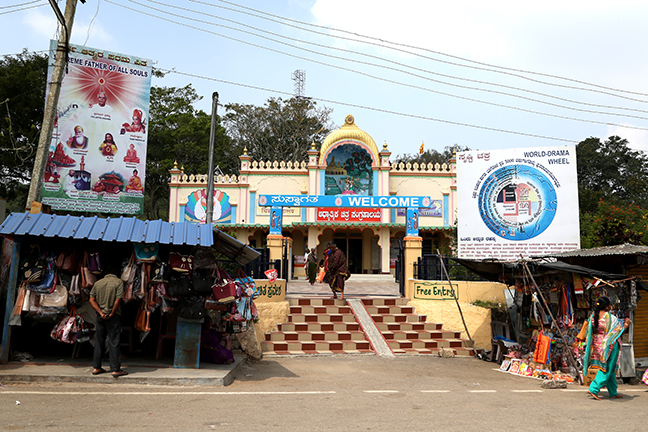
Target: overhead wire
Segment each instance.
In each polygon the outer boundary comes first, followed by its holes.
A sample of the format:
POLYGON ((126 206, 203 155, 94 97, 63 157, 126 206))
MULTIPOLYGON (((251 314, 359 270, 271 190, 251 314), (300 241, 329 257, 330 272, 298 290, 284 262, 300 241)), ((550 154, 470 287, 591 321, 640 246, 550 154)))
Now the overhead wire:
MULTIPOLYGON (((322 48, 349 53, 382 61, 429 74, 457 80, 505 88, 555 99, 570 103, 603 108, 648 113, 648 110, 643 110, 625 107, 618 107, 577 101, 527 89, 491 82, 448 75, 416 67, 379 56, 342 48, 330 46, 288 36, 266 30, 219 16, 154 0, 146 0, 148 2, 193 13, 204 15, 220 20, 232 23, 267 34, 297 42, 304 43, 322 48)), ((356 60, 334 57, 343 60, 382 68, 406 74, 440 84, 466 89, 503 95, 560 108, 596 114, 610 115, 648 120, 646 117, 636 116, 626 114, 605 112, 582 109, 553 103, 514 94, 498 91, 461 85, 438 80, 390 67, 356 60)), ((242 30, 200 20, 201 22, 243 32, 242 30)), ((253 33, 244 32, 261 38, 267 37, 253 33)), ((331 55, 317 52, 315 54, 326 56, 331 55)), ((164 13, 168 12, 155 8, 150 8, 164 13)), ((128 0, 133 3, 142 4, 132 0, 128 0)), ((272 39, 266 38, 278 43, 283 43, 272 39)), ((193 19, 188 17, 179 16, 186 19, 193 19)), ((290 46, 298 49, 300 47, 290 46)))
MULTIPOLYGON (((644 96, 648 96, 648 94, 629 90, 617 89, 558 75, 501 66, 478 61, 442 52, 407 44, 390 41, 380 38, 364 35, 358 33, 343 29, 309 23, 272 14, 256 9, 244 6, 225 0, 216 0, 220 2, 233 5, 242 9, 250 10, 261 14, 270 16, 275 18, 308 26, 348 34, 397 46, 401 46, 406 48, 415 49, 487 67, 502 69, 501 71, 465 65, 459 63, 449 62, 443 60, 426 57, 431 60, 462 67, 466 67, 498 73, 502 73, 542 84, 586 91, 598 91, 591 89, 568 86, 537 80, 510 72, 516 72, 530 74, 568 81, 603 89, 613 91, 644 96)), ((187 0, 195 3, 199 3, 215 7, 222 8, 236 12, 245 13, 232 8, 228 8, 197 0, 187 0)), ((339 36, 334 36, 338 38, 360 42, 387 48, 396 49, 392 47, 346 38, 339 36)), ((620 97, 624 96, 601 92, 604 94, 620 97)), ((317 32, 317 33, 326 35, 326 33, 317 32)), ((418 54, 404 51, 414 55, 418 54)), ((269 19, 264 17, 259 18, 269 19)))
MULTIPOLYGON (((3 15, 29 9, 40 7, 44 6, 48 4, 46 1, 45 3, 29 6, 24 7, 17 9, 6 11, 0 12, 0 15, 3 15)), ((14 7, 20 5, 15 5, 11 6, 3 7, 4 8, 9 8, 14 7)), ((25 4, 30 4, 34 2, 29 2, 27 3, 22 3, 25 4)))
MULTIPOLYGON (((647 128, 601 121, 583 119, 555 114, 545 113, 524 108, 484 101, 477 99, 460 96, 394 80, 380 77, 353 69, 333 65, 323 62, 289 53, 222 34, 189 24, 176 21, 117 3, 111 0, 105 0, 107 2, 126 9, 145 15, 214 35, 255 47, 287 56, 360 75, 370 78, 419 90, 442 95, 463 100, 525 112, 533 114, 573 121, 619 127, 628 129, 643 130, 648 130, 647 128)), ((170 15, 201 23, 228 28, 232 27, 222 25, 184 16, 145 5, 134 0, 127 1, 170 15)), ((317 54, 321 54, 312 50, 302 48, 280 41, 274 41, 278 43, 317 54)), ((235 30, 254 35, 253 33, 238 29, 233 29, 235 30)), ((325 56, 346 60, 337 56, 327 55, 325 56)))
MULTIPOLYGON (((479 129, 529 137, 558 141, 572 143, 578 143, 579 141, 562 138, 548 136, 509 130, 458 122, 413 114, 405 113, 357 104, 337 101, 329 99, 317 97, 307 97, 310 99, 321 102, 362 109, 384 113, 398 116, 449 124, 479 129)), ((290 96, 294 96, 293 93, 265 88, 263 87, 238 83, 230 81, 183 72, 173 69, 158 68, 162 71, 168 73, 173 73, 190 77, 201 79, 237 86, 279 94, 290 96)))

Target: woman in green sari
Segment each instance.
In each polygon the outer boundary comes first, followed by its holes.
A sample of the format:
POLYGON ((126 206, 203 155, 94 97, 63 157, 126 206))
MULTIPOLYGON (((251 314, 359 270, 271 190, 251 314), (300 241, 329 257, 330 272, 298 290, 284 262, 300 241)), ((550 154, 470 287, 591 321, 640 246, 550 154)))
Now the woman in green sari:
POLYGON ((610 313, 611 303, 607 297, 601 297, 597 300, 594 312, 584 324, 582 329, 576 339, 587 342, 584 357, 583 373, 587 374, 590 367, 596 369, 597 373, 588 390, 589 394, 596 400, 601 400, 598 394, 602 387, 607 387, 610 398, 623 398, 617 393, 616 372, 618 368, 618 362, 621 342, 620 337, 630 324, 630 320, 626 318, 624 323, 610 313))

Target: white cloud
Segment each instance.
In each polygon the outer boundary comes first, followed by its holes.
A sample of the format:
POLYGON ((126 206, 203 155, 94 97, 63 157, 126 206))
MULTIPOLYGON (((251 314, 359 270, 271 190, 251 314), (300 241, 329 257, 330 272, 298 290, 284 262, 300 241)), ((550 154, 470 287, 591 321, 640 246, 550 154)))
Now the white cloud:
MULTIPOLYGON (((88 36, 88 29, 90 26, 91 18, 81 17, 77 17, 73 25, 71 42, 75 44, 83 45, 88 37, 87 45, 97 48, 104 48, 104 46, 113 40, 112 35, 105 30, 98 17, 95 21, 88 36)), ((26 14, 23 22, 32 30, 31 37, 51 39, 56 38, 56 34, 58 22, 53 12, 49 11, 45 12, 40 10, 36 10, 26 14)))
POLYGON ((35 36, 32 32, 32 37, 37 36, 49 39, 55 38, 55 33, 57 29, 57 20, 53 13, 46 13, 40 10, 34 10, 27 13, 23 21, 23 23, 35 33, 35 36))

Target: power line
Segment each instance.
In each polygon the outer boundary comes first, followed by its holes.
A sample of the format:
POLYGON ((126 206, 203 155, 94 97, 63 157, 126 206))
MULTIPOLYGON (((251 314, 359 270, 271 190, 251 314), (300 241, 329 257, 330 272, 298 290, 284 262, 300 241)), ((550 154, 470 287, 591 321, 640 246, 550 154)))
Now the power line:
MULTIPOLYGON (((378 80, 415 89, 459 99, 504 108, 511 109, 523 112, 574 121, 639 130, 648 130, 648 128, 591 120, 577 118, 541 112, 513 106, 484 101, 477 99, 460 96, 394 80, 383 78, 353 69, 333 65, 271 48, 261 45, 245 41, 188 24, 176 21, 126 6, 110 0, 105 0, 109 3, 152 17, 221 37, 251 46, 266 50, 287 56, 314 63, 378 80)), ((130 2, 171 15, 186 19, 192 21, 223 27, 230 28, 230 27, 204 21, 160 10, 137 2, 133 0, 129 0, 130 2)), ((325 55, 314 51, 299 47, 279 41, 275 42, 320 55, 325 55)), ((340 57, 328 55, 328 57, 338 58, 340 57)), ((242 32, 249 33, 243 30, 235 29, 242 32)))
POLYGON ((5 9, 17 7, 32 4, 37 3, 42 1, 44 0, 35 0, 27 2, 12 5, 6 6, 0 6, 0 9, 5 9))
MULTIPOLYGON (((479 80, 470 79, 443 74, 416 67, 403 63, 383 58, 378 56, 342 48, 329 46, 268 31, 233 20, 183 7, 172 5, 154 0, 147 0, 148 2, 193 13, 204 15, 220 20, 232 23, 267 34, 301 43, 305 43, 326 49, 334 50, 375 59, 407 68, 425 73, 452 79, 505 88, 555 99, 571 103, 603 108, 648 113, 648 111, 624 107, 619 107, 581 102, 527 89, 479 80)), ((320 55, 377 67, 407 74, 419 78, 444 85, 466 89, 503 95, 565 109, 596 114, 610 115, 648 120, 648 118, 626 114, 595 111, 561 105, 510 93, 461 85, 438 80, 390 67, 336 56, 305 49, 253 33, 207 21, 199 20, 151 7, 149 8, 160 12, 190 20, 221 27, 249 34, 293 47, 320 55)), ((146 5, 133 0, 128 1, 146 7, 146 5)), ((195 0, 190 0, 199 3, 203 3, 195 0)), ((301 29, 307 31, 311 30, 301 29)))
MULTIPOLYGON (((0 12, 0 15, 3 15, 11 13, 18 12, 24 10, 40 7, 47 5, 47 3, 44 3, 42 4, 30 6, 25 7, 13 10, 6 11, 4 12, 0 12)), ((26 3, 24 4, 28 4, 30 3, 26 3)), ((12 7, 14 6, 10 6, 8 7, 12 7)))
MULTIPOLYGON (((579 141, 515 131, 495 128, 464 123, 424 116, 404 113, 356 104, 336 101, 328 99, 316 97, 309 97, 309 99, 327 103, 356 108, 379 112, 405 117, 456 125, 473 128, 523 136, 558 141, 573 143, 578 143, 579 141)), ((174 69, 168 69, 160 68, 161 71, 168 73, 175 73, 181 75, 247 88, 285 95, 290 97, 294 96, 292 93, 270 89, 258 86, 244 84, 183 72, 178 71, 174 69)))
MULTIPOLYGON (((329 30, 352 35, 389 44, 428 52, 487 67, 502 69, 501 71, 466 65, 423 56, 421 56, 427 59, 457 66, 471 68, 510 75, 523 79, 542 84, 586 91, 595 91, 597 90, 568 86, 536 80, 528 77, 511 73, 507 71, 531 74, 573 82, 607 90, 644 96, 648 96, 648 94, 621 89, 617 89, 562 76, 532 71, 512 68, 490 64, 469 59, 458 56, 411 45, 389 41, 379 38, 360 34, 352 31, 314 24, 279 16, 224 0, 217 0, 220 2, 233 5, 242 9, 249 10, 286 21, 298 23, 302 25, 329 30)), ((319 32, 314 32, 316 33, 372 45, 378 46, 408 53, 414 55, 420 55, 412 52, 399 50, 395 48, 384 45, 338 36, 334 36, 319 32)), ((189 0, 189 1, 229 10, 241 13, 245 12, 196 0, 189 0)), ((602 92, 601 93, 624 98, 623 96, 602 92)), ((268 19, 268 18, 247 13, 263 19, 268 19)), ((270 20, 285 25, 290 25, 279 21, 270 20)))

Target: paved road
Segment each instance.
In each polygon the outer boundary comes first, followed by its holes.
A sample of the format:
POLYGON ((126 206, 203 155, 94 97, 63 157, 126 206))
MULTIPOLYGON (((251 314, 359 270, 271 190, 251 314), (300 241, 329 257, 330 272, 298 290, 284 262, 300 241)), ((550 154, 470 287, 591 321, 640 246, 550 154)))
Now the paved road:
POLYGON ((444 359, 429 356, 386 358, 371 356, 331 356, 333 357, 274 358, 242 366, 233 385, 226 387, 179 387, 38 383, 0 387, 0 430, 116 430, 121 431, 158 430, 289 431, 361 430, 384 431, 400 430, 463 431, 519 430, 548 431, 567 430, 645 431, 648 424, 648 386, 620 386, 625 399, 596 401, 589 399, 582 387, 572 385, 566 390, 541 390, 539 381, 493 371, 493 364, 465 358, 444 359))

